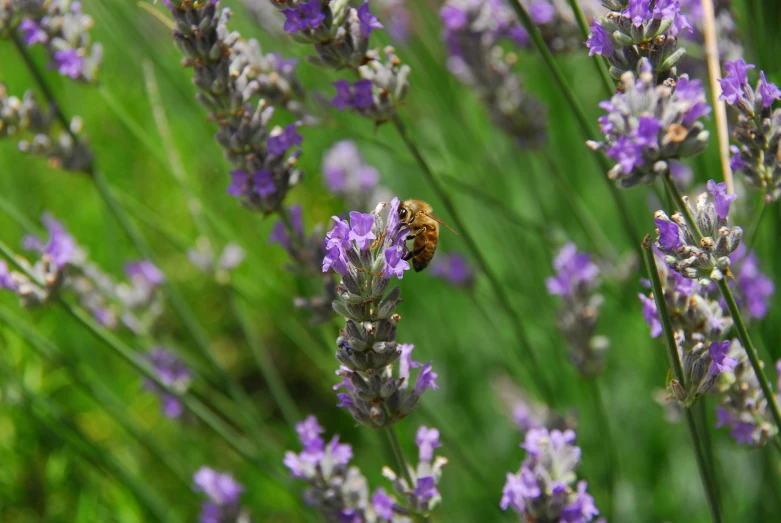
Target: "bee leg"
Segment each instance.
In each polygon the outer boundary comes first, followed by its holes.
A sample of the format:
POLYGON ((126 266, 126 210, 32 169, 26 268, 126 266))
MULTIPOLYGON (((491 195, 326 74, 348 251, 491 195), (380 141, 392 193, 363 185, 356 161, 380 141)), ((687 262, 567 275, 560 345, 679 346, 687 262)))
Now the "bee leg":
MULTIPOLYGON (((423 238, 423 244, 416 249, 408 252, 401 258, 406 261, 418 255, 423 252, 427 244, 427 240, 425 236, 421 234, 416 234, 423 238)), ((425 231, 422 228, 421 231, 425 231)))
POLYGON ((411 240, 415 238, 416 236, 420 236, 424 234, 426 229, 424 228, 419 228, 421 229, 417 229, 414 233, 410 234, 407 235, 406 240, 411 240))

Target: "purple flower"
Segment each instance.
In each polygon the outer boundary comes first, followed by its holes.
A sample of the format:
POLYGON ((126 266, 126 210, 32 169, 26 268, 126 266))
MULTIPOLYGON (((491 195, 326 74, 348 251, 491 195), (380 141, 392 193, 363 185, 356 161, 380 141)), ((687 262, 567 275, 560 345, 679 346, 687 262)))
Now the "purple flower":
POLYGON ((442 446, 439 440, 439 433, 438 429, 434 428, 429 429, 424 426, 420 426, 416 434, 415 442, 419 449, 419 460, 422 462, 431 462, 433 458, 433 450, 442 446))
MULTIPOLYGON (((148 354, 147 358, 156 372, 159 379, 165 386, 176 391, 182 392, 186 390, 192 380, 192 372, 179 358, 174 352, 157 346, 148 354)), ((183 413, 183 406, 180 399, 176 395, 171 393, 149 378, 145 378, 142 383, 145 389, 155 394, 160 398, 164 415, 171 419, 178 419, 183 413)))
POLYGON ((203 466, 195 474, 193 478, 196 490, 204 493, 212 503, 220 506, 229 505, 236 503, 244 489, 242 485, 235 481, 231 474, 218 472, 208 467, 203 466))
POLYGON ((746 167, 749 167, 750 165, 742 159, 740 151, 735 145, 729 147, 732 153, 733 151, 733 156, 731 157, 730 166, 731 169, 736 172, 746 167))
POLYGON ((731 344, 730 339, 723 342, 713 342, 709 347, 709 354, 712 360, 709 370, 709 375, 716 376, 722 372, 731 372, 738 363, 736 359, 726 355, 731 344))
POLYGON ((681 77, 676 84, 675 95, 677 99, 689 102, 691 106, 682 121, 682 125, 686 126, 690 125, 699 118, 710 114, 711 108, 708 103, 700 80, 690 80, 685 77, 681 77))
MULTIPOLYGON (((167 8, 172 10, 176 8, 176 5, 170 0, 162 0, 163 5, 167 8)), ((156 4, 157 0, 153 0, 153 3, 156 4)), ((211 3, 215 3, 214 1, 211 3)))
POLYGON ((599 512, 595 505, 593 497, 586 492, 587 486, 587 481, 579 481, 577 487, 576 498, 574 502, 566 506, 562 509, 561 522, 574 523, 578 523, 590 521, 595 516, 599 514, 599 512))
POLYGON ((7 264, 4 260, 0 260, 0 289, 5 288, 15 292, 16 289, 16 285, 11 275, 7 264))
POLYGON ((429 388, 436 390, 439 388, 434 381, 439 377, 437 373, 433 372, 431 362, 427 362, 421 369, 416 381, 414 391, 417 396, 422 395, 425 390, 429 388))
POLYGON ((389 496, 387 494, 384 488, 378 487, 373 495, 371 499, 372 506, 377 516, 383 520, 390 521, 393 517, 393 499, 389 496))
POLYGON ((309 28, 315 29, 319 27, 325 16, 321 11, 320 6, 320 0, 311 0, 311 1, 296 8, 290 8, 282 11, 286 18, 283 29, 292 35, 296 34, 299 30, 305 30, 309 28))
POLYGON ((625 12, 624 15, 632 19, 634 26, 638 27, 642 25, 645 19, 649 18, 650 12, 649 8, 650 4, 650 0, 629 0, 628 8, 625 12))
POLYGON ((635 143, 640 146, 649 147, 658 147, 658 134, 662 127, 662 123, 657 119, 653 117, 641 116, 638 120, 638 127, 636 131, 636 136, 635 143))
POLYGON ((529 13, 532 19, 535 24, 546 24, 551 22, 554 18, 556 11, 553 5, 547 1, 537 1, 531 4, 529 8, 529 13))
POLYGON ((339 247, 333 247, 328 250, 323 262, 323 267, 322 272, 326 272, 333 267, 334 271, 343 276, 347 274, 349 262, 343 250, 339 247))
POLYGON ((554 260, 554 268, 557 274, 546 279, 546 286, 550 295, 566 296, 574 294, 581 285, 587 285, 595 282, 599 274, 599 269, 591 260, 587 253, 579 253, 574 243, 569 243, 562 247, 554 260))
POLYGON ((642 147, 638 146, 633 140, 625 136, 621 136, 616 142, 607 152, 607 155, 618 163, 625 174, 630 174, 634 168, 643 165, 642 147))
POLYGON ((318 28, 323 20, 325 19, 325 14, 322 13, 320 4, 320 0, 312 0, 304 4, 299 7, 304 17, 304 19, 307 25, 312 28, 318 28))
POLYGON ((651 329, 650 337, 654 338, 658 337, 663 331, 654 299, 648 297, 641 293, 637 293, 643 305, 643 315, 646 322, 651 329))
POLYGON ((352 244, 350 242, 350 227, 347 221, 335 216, 331 216, 335 223, 334 228, 325 235, 325 245, 326 249, 330 249, 334 247, 339 247, 341 251, 352 248, 352 244))
POLYGON ((661 219, 655 219, 654 221, 658 228, 659 234, 659 244, 665 249, 671 251, 676 251, 683 246, 683 242, 681 238, 679 225, 674 222, 661 219))
POLYGON ((276 187, 273 180, 273 175, 271 171, 261 170, 263 171, 258 171, 253 174, 253 178, 254 192, 264 198, 276 193, 276 187))
POLYGON ((734 421, 734 419, 728 410, 722 407, 717 405, 716 410, 717 415, 716 428, 720 428, 724 426, 731 426, 734 421))
POLYGON ((372 81, 365 79, 355 82, 353 86, 354 90, 354 95, 352 104, 355 108, 360 109, 370 107, 374 102, 372 88, 372 81))
POLYGON ((54 55, 54 67, 58 68, 59 75, 68 76, 73 79, 77 79, 82 73, 84 63, 84 59, 78 54, 78 50, 74 49, 70 49, 66 50, 56 51, 54 55))
POLYGON ((249 190, 249 178, 247 172, 242 169, 237 169, 230 173, 232 181, 227 190, 228 194, 237 198, 245 195, 249 190))
POLYGON ((359 7, 357 11, 359 22, 359 27, 361 35, 365 38, 369 36, 374 29, 381 29, 384 27, 382 23, 380 23, 377 17, 370 12, 368 1, 359 7))
POLYGON ((319 434, 324 433, 324 429, 319 424, 315 416, 314 415, 310 415, 303 421, 296 424, 296 431, 305 450, 310 450, 313 448, 320 450, 323 448, 323 441, 319 434))
POLYGON ((280 134, 270 137, 267 142, 267 149, 269 154, 276 155, 284 155, 289 148, 295 145, 300 145, 303 140, 302 136, 297 132, 296 124, 288 124, 280 134))
POLYGON ((407 384, 409 382, 410 374, 410 369, 420 367, 421 363, 412 360, 411 353, 414 348, 414 344, 401 344, 397 346, 401 354, 399 361, 399 378, 404 379, 407 384))
POLYGON ((775 84, 767 82, 764 71, 760 71, 760 79, 757 86, 757 92, 762 98, 762 103, 764 108, 767 108, 771 106, 774 100, 781 98, 781 92, 775 84))
POLYGON ((474 274, 465 257, 456 253, 440 255, 435 260, 434 264, 431 271, 431 276, 439 277, 458 287, 462 287, 469 286, 474 280, 474 274))
POLYGON ((409 263, 403 259, 403 248, 397 245, 396 247, 392 247, 385 250, 385 263, 383 271, 383 276, 389 279, 392 275, 402 280, 404 271, 408 270, 410 267, 409 263))
POLYGON ((269 237, 269 245, 277 243, 287 250, 289 250, 291 246, 291 242, 284 225, 281 221, 276 221, 272 229, 271 233, 269 237))
POLYGON ((738 194, 726 194, 727 186, 725 182, 717 183, 713 180, 709 180, 707 183, 707 190, 714 196, 714 203, 717 215, 722 219, 727 219, 731 202, 738 198, 738 194))
POLYGON ((18 26, 18 30, 22 32, 22 40, 27 46, 31 46, 37 43, 45 43, 48 38, 46 32, 42 30, 38 24, 32 20, 28 19, 22 20, 18 26))
POLYGON ((467 14, 456 6, 446 5, 440 9, 440 16, 446 29, 452 31, 457 30, 465 26, 468 22, 467 14))
POLYGON ((608 33, 595 19, 592 23, 586 44, 589 49, 589 57, 598 54, 608 57, 614 56, 615 51, 608 33))
POLYGON ((371 231, 374 224, 374 216, 370 214, 364 214, 353 210, 350 214, 350 221, 351 227, 349 235, 349 239, 355 241, 360 250, 367 250, 371 247, 372 240, 376 239, 376 235, 371 231))
POLYGON ((164 282, 165 278, 164 274, 149 260, 143 260, 136 262, 130 262, 125 265, 125 271, 129 279, 131 279, 134 283, 139 282, 151 287, 160 285, 164 282))
POLYGON ((434 478, 430 476, 426 477, 418 478, 416 487, 412 494, 422 499, 423 503, 427 503, 433 497, 439 494, 435 484, 434 478))
POLYGON ((75 239, 68 233, 63 224, 48 213, 43 213, 41 219, 49 235, 45 245, 40 238, 30 235, 25 236, 22 244, 25 249, 38 251, 42 254, 48 255, 52 263, 59 269, 72 262, 78 251, 78 246, 75 239))
POLYGON ((732 425, 732 430, 730 431, 730 435, 735 438, 738 444, 746 444, 750 445, 754 443, 754 434, 755 428, 754 424, 738 421, 732 425))
POLYGON ((332 458, 335 462, 345 466, 353 458, 353 451, 351 445, 339 443, 339 436, 335 434, 326 446, 326 451, 332 458))
POLYGON ((748 85, 747 71, 754 68, 756 66, 747 64, 741 59, 738 60, 725 62, 724 67, 727 72, 725 78, 719 80, 722 90, 719 100, 725 100, 727 104, 733 105, 745 96, 745 89, 748 85))
POLYGON ((740 301, 752 318, 759 319, 764 318, 769 308, 770 298, 774 295, 775 289, 773 281, 760 271, 758 259, 755 252, 751 251, 741 259, 740 253, 745 253, 745 247, 741 246, 732 254, 740 265, 737 274, 737 287, 740 301))
POLYGON ((331 100, 331 105, 336 107, 342 112, 346 106, 350 106, 352 102, 352 96, 350 83, 345 80, 339 80, 331 84, 336 87, 337 93, 335 97, 331 100))
POLYGON ((522 468, 518 474, 507 473, 506 482, 503 488, 502 498, 500 502, 500 509, 505 510, 511 507, 521 515, 526 511, 526 504, 524 500, 537 498, 542 495, 533 472, 526 468, 522 468))

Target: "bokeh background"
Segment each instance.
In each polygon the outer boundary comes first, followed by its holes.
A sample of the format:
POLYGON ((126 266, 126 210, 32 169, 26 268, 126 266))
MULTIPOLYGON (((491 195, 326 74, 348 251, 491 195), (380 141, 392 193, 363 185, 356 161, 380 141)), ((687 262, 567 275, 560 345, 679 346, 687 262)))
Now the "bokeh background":
MULTIPOLYGON (((614 522, 708 522, 708 512, 685 425, 669 422, 653 391, 664 387, 668 365, 662 341, 650 339, 637 296, 643 271, 629 242, 595 156, 587 148, 563 96, 534 49, 518 49, 517 70, 546 107, 548 140, 540 150, 523 150, 492 124, 480 100, 448 72, 436 1, 410 0, 411 30, 408 40, 391 42, 385 31, 374 32, 375 45, 394 43, 401 58, 412 67, 411 89, 401 113, 414 139, 445 184, 485 256, 506 289, 556 395, 556 409, 576 416, 583 455, 580 471, 600 507, 606 503, 607 458, 589 387, 567 360, 565 342, 554 326, 559 300, 547 294, 543 279, 552 274, 551 257, 569 239, 585 250, 610 254, 604 265, 622 269, 606 280, 600 330, 612 343, 600 382, 618 457, 614 522)), ((333 342, 340 327, 338 319, 313 327, 308 312, 294 308, 291 298, 318 290, 319 280, 298 277, 283 269, 288 255, 267 241, 273 222, 238 206, 226 193, 229 167, 213 138, 215 127, 195 100, 190 71, 182 68, 168 29, 133 0, 83 0, 83 10, 94 17, 93 39, 105 47, 99 87, 75 84, 51 71, 44 72, 67 114, 81 116, 99 166, 143 230, 169 279, 179 288, 209 335, 213 355, 247 391, 263 422, 268 462, 281 470, 282 451, 299 447, 255 364, 225 290, 190 263, 185 252, 199 237, 181 186, 172 175, 167 148, 156 125, 147 82, 153 73, 188 186, 201 202, 215 236, 242 245, 248 253, 233 278, 244 289, 249 328, 272 357, 302 416, 313 412, 327 431, 354 445, 356 462, 373 485, 386 485, 380 473, 387 456, 380 432, 357 426, 348 413, 335 407, 333 342)), ((75 385, 63 366, 38 356, 19 333, 18 323, 56 345, 92 383, 102 383, 119 401, 117 407, 188 476, 204 464, 230 471, 247 487, 243 499, 256 521, 316 521, 301 502, 302 483, 275 478, 256 464, 247 463, 197 421, 175 423, 161 415, 158 398, 143 389, 139 375, 57 307, 25 311, 10 292, 2 292, 0 310, 16 324, 0 323, 0 363, 0 522, 149 521, 136 493, 139 488, 165 505, 170 521, 196 521, 200 499, 75 385), (30 394, 57 412, 45 420, 31 404, 30 394), (75 427, 86 439, 73 438, 75 427)), ((514 376, 506 354, 520 349, 513 329, 481 274, 472 289, 457 288, 427 273, 406 273, 398 341, 415 344, 418 359, 433 360, 441 389, 425 394, 422 408, 397 426, 405 451, 414 454, 414 432, 420 424, 439 427, 445 444, 439 452, 450 459, 440 489, 444 501, 435 521, 511 521, 516 517, 497 508, 506 473, 516 471, 523 454, 519 433, 496 387, 510 377, 518 388, 533 390, 526 375, 514 376)), ((300 166, 306 176, 287 201, 302 204, 307 229, 349 209, 325 189, 320 165, 324 152, 340 139, 354 139, 367 163, 379 169, 382 184, 402 198, 413 197, 440 204, 391 125, 384 126, 318 105, 319 92, 329 97, 338 74, 305 63, 308 47, 263 29, 243 2, 223 0, 234 12, 231 27, 286 58, 300 58, 299 76, 323 122, 299 128, 304 140, 300 166)), ((85 176, 51 169, 44 160, 20 154, 12 140, 0 141, 0 195, 33 224, 45 210, 58 217, 105 270, 119 277, 125 262, 140 257, 85 176)), ((724 430, 714 430, 714 401, 704 401, 726 521, 780 521, 781 505, 778 456, 769 449, 750 450, 737 446, 724 430)), ((747 58, 778 80, 781 39, 773 35, 780 14, 776 2, 751 0, 732 3, 747 58)), ((584 49, 556 57, 592 121, 597 119, 603 87, 584 49)), ((12 44, 0 39, 0 80, 16 95, 36 85, 12 44)), ((781 215, 774 208, 760 230, 757 249, 770 276, 779 282, 781 254, 775 243, 781 228, 781 215)), ((642 187, 621 192, 640 234, 651 233, 655 193, 642 187)), ((752 327, 765 362, 781 357, 778 341, 781 310, 773 305, 766 319, 752 327)), ((167 305, 155 337, 185 354, 196 354, 185 327, 167 305)), ((714 128, 710 148, 691 163, 698 184, 720 175, 714 128)), ((25 231, 4 211, 0 215, 1 240, 16 248, 25 231)), ((462 239, 443 230, 439 251, 468 254, 462 239)), ((141 353, 150 345, 123 333, 124 339, 141 353)), ((47 61, 40 48, 33 56, 41 68, 47 61)), ((693 61, 702 52, 687 44, 693 61)))

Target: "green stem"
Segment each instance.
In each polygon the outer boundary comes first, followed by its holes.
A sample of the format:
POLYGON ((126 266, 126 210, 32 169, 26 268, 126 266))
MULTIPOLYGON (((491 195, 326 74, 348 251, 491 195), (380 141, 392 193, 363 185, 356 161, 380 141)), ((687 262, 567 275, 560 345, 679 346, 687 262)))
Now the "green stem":
POLYGON ((591 379, 589 383, 591 390, 594 403, 595 412, 598 424, 602 430, 599 434, 603 441, 605 448, 605 453, 607 458, 605 463, 607 498, 607 507, 605 514, 607 521, 613 521, 615 512, 614 500, 618 461, 616 453, 616 446, 612 437, 612 432, 610 428, 610 422, 600 385, 596 379, 591 379))
MULTIPOLYGON (((530 36, 538 51, 541 55, 562 93, 565 97, 572 110, 584 136, 589 140, 597 135, 593 132, 593 127, 577 99, 574 92, 567 82, 562 71, 545 43, 538 29, 531 19, 526 9, 519 0, 510 0, 511 5, 530 36)), ((619 212, 623 228, 631 245, 636 248, 638 236, 632 224, 631 215, 626 207, 617 187, 605 176, 601 176, 607 184, 619 212)), ((605 156, 597 155, 597 159, 603 172, 607 173, 611 167, 605 156)))
POLYGON ((296 423, 302 418, 271 357, 259 338, 252 331, 250 322, 245 310, 239 302, 239 296, 233 288, 228 288, 229 299, 232 310, 241 328, 257 364, 270 390, 271 394, 279 407, 283 416, 292 430, 296 423))
MULTIPOLYGON (((527 362, 529 374, 538 391, 549 405, 554 405, 555 393, 542 373, 542 369, 537 360, 520 319, 510 301, 500 280, 490 267, 483 253, 466 226, 466 222, 461 219, 460 214, 441 181, 436 177, 416 145, 410 138, 403 123, 398 114, 394 113, 392 119, 394 126, 420 167, 428 181, 445 207, 451 218, 455 227, 462 236, 470 252, 490 284, 500 304, 510 319, 523 352, 523 357, 527 362)), ((516 353, 511 353, 520 366, 524 363, 516 353)))
POLYGON ((664 183, 670 197, 675 203, 678 209, 683 213, 684 217, 694 236, 696 241, 699 242, 702 240, 703 236, 692 214, 689 206, 687 200, 686 201, 672 178, 672 175, 668 172, 662 176, 664 183))
POLYGON ((768 214, 766 211, 769 205, 768 203, 763 203, 759 212, 760 213, 754 213, 754 217, 752 222, 748 230, 744 243, 751 249, 755 248, 757 234, 758 234, 763 217, 768 214))
MULTIPOLYGON (((665 343, 673 372, 681 387, 686 391, 686 384, 670 319, 664 298, 663 290, 651 245, 650 237, 646 236, 643 243, 643 250, 646 264, 646 268, 652 283, 653 294, 665 338, 665 343)), ((686 407, 682 407, 694 449, 701 480, 706 496, 713 523, 720 523, 721 519, 717 491, 714 484, 715 478, 710 472, 693 416, 690 409, 686 407)))
POLYGON ((178 461, 169 449, 163 449, 154 438, 149 437, 127 414, 127 407, 117 398, 113 392, 100 381, 91 379, 81 371, 78 364, 67 357, 65 352, 51 343, 2 306, 0 306, 0 321, 8 325, 22 337, 28 345, 40 356, 63 368, 69 375, 75 385, 79 388, 109 415, 118 424, 153 456, 163 464, 179 482, 186 492, 194 494, 191 487, 191 480, 182 463, 178 461))
POLYGON ((717 283, 732 318, 740 340, 748 356, 749 360, 756 375, 779 432, 781 435, 781 415, 775 395, 764 371, 764 367, 751 340, 746 326, 726 279, 722 278, 717 283))
MULTIPOLYGON (((615 90, 615 83, 610 75, 607 67, 602 57, 598 55, 595 55, 593 60, 600 76, 607 95, 612 96, 615 90)), ((588 23, 582 10, 580 7, 578 0, 567 0, 574 13, 584 39, 584 41, 587 40, 590 32, 588 23)))

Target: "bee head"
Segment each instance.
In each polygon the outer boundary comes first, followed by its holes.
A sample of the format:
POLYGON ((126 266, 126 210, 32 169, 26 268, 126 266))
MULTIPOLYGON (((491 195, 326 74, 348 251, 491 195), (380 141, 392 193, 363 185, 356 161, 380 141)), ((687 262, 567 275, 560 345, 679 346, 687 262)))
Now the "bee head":
POLYGON ((407 219, 410 213, 406 207, 407 206, 401 205, 398 210, 398 214, 399 218, 402 222, 406 222, 407 219))

